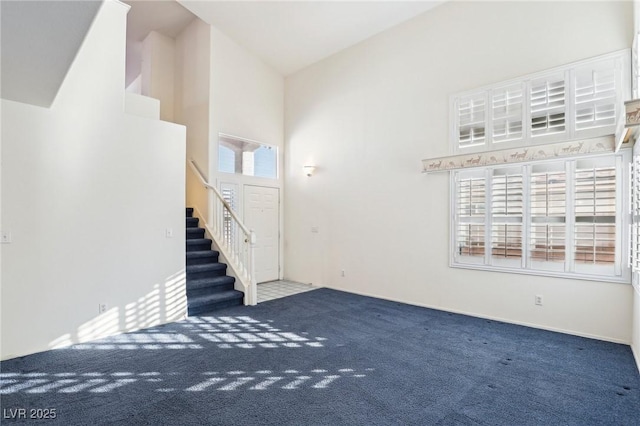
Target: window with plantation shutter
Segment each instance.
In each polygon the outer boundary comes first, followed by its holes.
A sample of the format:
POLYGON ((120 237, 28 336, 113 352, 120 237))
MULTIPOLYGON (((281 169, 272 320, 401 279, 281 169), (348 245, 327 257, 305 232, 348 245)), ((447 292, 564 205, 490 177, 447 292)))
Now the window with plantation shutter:
POLYGON ((524 110, 523 106, 524 96, 523 84, 510 85, 510 86, 493 89, 491 92, 492 134, 492 141, 495 143, 500 143, 523 139, 523 116, 524 110))
POLYGON ((616 125, 616 105, 618 101, 616 82, 616 65, 611 61, 607 61, 597 64, 576 68, 575 73, 575 130, 582 130, 614 126, 616 125))
POLYGON ((509 169, 500 168, 494 170, 491 185, 491 214, 492 218, 491 233, 491 254, 493 258, 504 259, 520 259, 522 255, 522 231, 523 209, 523 177, 521 173, 521 168, 509 169))
POLYGON ((640 214, 640 156, 634 155, 630 169, 631 169, 630 177, 631 193, 631 216, 632 214, 631 237, 630 266, 633 272, 633 278, 632 283, 640 289, 640 214))
POLYGON ((459 177, 456 186, 456 213, 457 223, 455 236, 456 246, 456 256, 460 259, 466 259, 466 261, 475 262, 478 257, 481 261, 485 254, 485 180, 484 175, 472 174, 463 175, 459 177))
POLYGON ((565 162, 540 165, 535 165, 531 167, 529 200, 531 221, 529 232, 529 243, 530 247, 529 254, 532 262, 564 262, 565 258, 566 218, 566 181, 565 162))
POLYGON ((530 129, 532 137, 546 136, 565 132, 566 126, 566 88, 565 73, 564 72, 531 81, 530 86, 530 104, 531 118, 530 129))
POLYGON ((450 101, 451 153, 472 153, 574 140, 615 134, 618 121, 621 116, 623 101, 629 99, 630 51, 624 50, 511 80, 452 96, 450 101))
MULTIPOLYGON (((452 232, 453 247, 451 265, 460 267, 604 281, 627 282, 630 278, 630 269, 626 260, 630 245, 621 230, 631 228, 629 218, 629 197, 623 196, 621 175, 627 172, 630 160, 630 151, 622 149, 619 153, 563 160, 553 159, 507 166, 493 166, 472 170, 463 170, 452 173, 454 185, 452 232)), ((634 200, 636 224, 633 245, 636 254, 631 263, 640 270, 640 178, 636 175, 634 200)))
POLYGON ((486 118, 487 112, 486 103, 486 99, 484 95, 477 95, 459 99, 457 111, 458 115, 458 139, 460 148, 464 148, 484 145, 486 137, 486 118))
POLYGON ((593 264, 604 264, 613 265, 615 261, 616 239, 616 166, 606 166, 592 165, 589 161, 578 162, 575 174, 575 208, 575 259, 576 263, 593 264))

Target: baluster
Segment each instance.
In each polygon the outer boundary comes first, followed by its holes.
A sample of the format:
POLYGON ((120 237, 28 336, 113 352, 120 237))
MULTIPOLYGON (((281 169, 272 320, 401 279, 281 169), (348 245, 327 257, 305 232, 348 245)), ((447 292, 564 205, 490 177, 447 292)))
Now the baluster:
POLYGON ((218 199, 216 197, 215 210, 216 216, 213 224, 215 229, 214 230, 217 236, 221 235, 220 234, 219 223, 220 217, 220 213, 219 211, 220 207, 220 203, 218 199))
MULTIPOLYGON (((221 213, 220 206, 220 202, 217 198, 216 201, 216 221, 215 219, 216 233, 219 237, 220 236, 222 232, 222 230, 220 226, 220 220, 222 212, 221 213)), ((223 242, 224 244, 224 239, 223 242)))
POLYGON ((235 226, 235 234, 236 234, 234 238, 234 256, 236 259, 237 260, 239 259, 238 254, 238 246, 240 238, 239 233, 239 227, 237 226, 235 226))

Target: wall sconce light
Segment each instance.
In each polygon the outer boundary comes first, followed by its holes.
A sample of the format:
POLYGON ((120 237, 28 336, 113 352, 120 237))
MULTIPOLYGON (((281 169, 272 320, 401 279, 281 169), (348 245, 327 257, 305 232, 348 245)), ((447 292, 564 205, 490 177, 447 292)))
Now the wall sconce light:
POLYGON ((305 172, 306 176, 310 177, 313 175, 316 168, 315 166, 311 165, 305 165, 304 167, 303 165, 304 174, 305 172))

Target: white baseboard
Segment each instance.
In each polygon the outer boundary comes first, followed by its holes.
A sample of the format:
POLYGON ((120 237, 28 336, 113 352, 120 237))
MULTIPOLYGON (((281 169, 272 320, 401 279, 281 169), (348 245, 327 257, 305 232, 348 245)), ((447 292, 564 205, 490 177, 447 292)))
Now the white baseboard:
POLYGON ((631 344, 631 349, 635 359, 637 368, 638 368, 638 372, 640 375, 640 349, 636 350, 636 348, 632 345, 631 344))

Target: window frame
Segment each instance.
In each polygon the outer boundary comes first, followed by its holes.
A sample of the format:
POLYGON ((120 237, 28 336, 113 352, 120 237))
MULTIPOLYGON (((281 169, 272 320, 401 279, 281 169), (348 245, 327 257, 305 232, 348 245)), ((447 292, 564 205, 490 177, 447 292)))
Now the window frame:
MULTIPOLYGON (((216 172, 225 175, 232 175, 271 181, 277 181, 281 178, 280 149, 277 145, 273 145, 254 140, 231 135, 223 133, 219 133, 217 147, 217 161, 216 172), (255 164, 251 162, 251 173, 244 172, 244 154, 253 153, 262 148, 266 148, 274 151, 274 164, 273 164, 275 175, 273 176, 255 175, 255 164), (234 172, 221 169, 221 157, 220 152, 222 148, 230 149, 234 154, 234 172), (241 146, 248 145, 256 147, 253 151, 235 150, 233 148, 241 148, 237 146, 233 147, 233 145, 237 145, 241 146), (240 171, 237 167, 238 157, 239 159, 240 171)), ((256 161, 253 157, 251 161, 256 161)))
POLYGON ((629 265, 630 248, 631 208, 630 197, 625 195, 630 193, 630 183, 628 177, 631 161, 631 149, 623 149, 616 153, 571 157, 564 159, 553 159, 507 165, 489 166, 467 170, 462 170, 450 173, 450 229, 449 267, 456 268, 482 270, 532 275, 629 284, 631 280, 631 269, 629 265), (574 180, 577 161, 611 161, 615 164, 616 176, 615 255, 613 265, 600 265, 582 264, 575 261, 575 249, 574 244, 576 231, 574 194, 576 190, 574 180), (563 163, 565 172, 565 253, 564 260, 559 262, 532 260, 530 243, 532 219, 530 199, 532 168, 547 164, 556 167, 563 163), (491 252, 492 237, 491 230, 493 223, 492 194, 493 176, 495 169, 515 169, 521 167, 523 179, 523 210, 521 235, 522 255, 520 259, 509 259, 510 262, 495 262, 491 252), (458 227, 460 223, 457 216, 458 201, 457 176, 484 176, 485 197, 484 214, 485 248, 483 256, 468 256, 464 259, 458 252, 458 227))
POLYGON ((630 49, 622 50, 524 76, 514 79, 452 95, 449 102, 450 114, 450 150, 451 155, 470 154, 508 148, 523 147, 609 135, 616 133, 619 118, 623 116, 622 99, 629 99, 629 86, 631 54, 630 49), (613 123, 583 127, 579 126, 581 109, 588 108, 591 103, 597 104, 598 100, 583 100, 577 98, 585 95, 580 91, 586 88, 577 79, 589 73, 601 72, 604 70, 613 74, 613 86, 609 104, 613 105, 613 123), (494 104, 495 97, 504 91, 518 86, 522 89, 521 102, 521 136, 502 140, 494 140, 495 128, 501 117, 495 115, 494 104), (460 145, 460 105, 470 99, 484 99, 484 127, 482 131, 483 137, 482 142, 460 145), (548 87, 541 93, 548 103, 550 89, 549 84, 555 84, 560 81, 564 81, 563 89, 563 105, 555 107, 551 106, 543 107, 541 103, 538 111, 534 105, 533 90, 544 85, 548 87), (550 123, 549 115, 558 114, 561 109, 562 115, 563 130, 555 132, 535 131, 533 121, 537 117, 543 117, 543 112, 548 111, 547 119, 539 123, 550 123))

